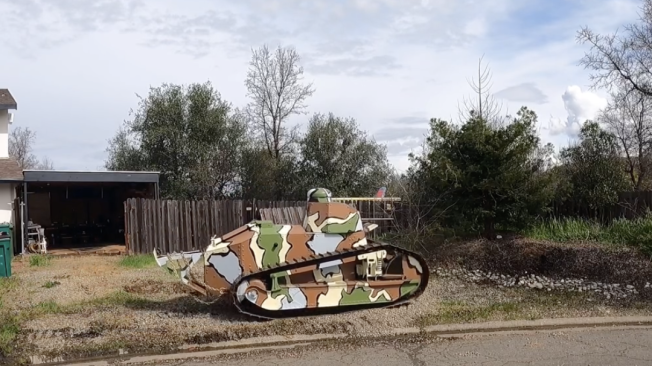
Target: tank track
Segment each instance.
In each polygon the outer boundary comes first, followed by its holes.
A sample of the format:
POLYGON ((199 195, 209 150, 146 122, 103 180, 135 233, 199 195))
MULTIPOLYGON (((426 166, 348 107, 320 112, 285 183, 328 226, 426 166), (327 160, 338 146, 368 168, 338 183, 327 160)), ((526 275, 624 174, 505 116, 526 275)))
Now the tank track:
POLYGON ((291 317, 317 315, 330 314, 377 308, 397 308, 407 306, 421 295, 427 286, 429 279, 429 270, 426 261, 419 255, 412 251, 404 249, 388 243, 378 242, 368 239, 368 244, 362 247, 321 254, 298 261, 280 263, 246 275, 241 275, 234 281, 230 291, 233 303, 241 313, 262 320, 270 320, 291 317), (409 296, 390 303, 368 304, 349 306, 274 311, 262 309, 247 301, 239 302, 237 298, 237 288, 240 283, 247 280, 258 278, 283 270, 288 270, 310 265, 349 257, 380 250, 386 249, 397 254, 412 255, 420 264, 423 271, 421 281, 418 288, 409 296))

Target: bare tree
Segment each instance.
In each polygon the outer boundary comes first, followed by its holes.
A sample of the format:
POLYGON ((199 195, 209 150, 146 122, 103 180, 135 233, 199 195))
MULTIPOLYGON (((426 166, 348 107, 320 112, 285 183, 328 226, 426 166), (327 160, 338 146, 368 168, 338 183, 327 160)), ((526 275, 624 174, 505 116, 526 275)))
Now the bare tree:
POLYGON ((18 127, 13 129, 9 135, 9 156, 17 160, 20 167, 25 170, 29 169, 50 170, 54 169, 53 164, 47 157, 40 161, 38 159, 32 152, 34 142, 36 137, 36 133, 27 127, 18 127))
POLYGON ((624 26, 624 34, 615 33, 606 35, 597 34, 585 26, 577 33, 577 42, 590 45, 590 51, 585 54, 579 64, 595 72, 589 76, 594 88, 603 87, 610 89, 623 86, 619 82, 624 82, 627 86, 627 92, 636 91, 645 96, 652 96, 652 0, 644 0, 641 8, 642 12, 639 17, 640 24, 629 24, 624 26))
POLYGON ((38 161, 35 155, 31 152, 31 148, 36 136, 35 132, 26 127, 17 127, 10 132, 9 139, 9 156, 16 159, 21 169, 29 169, 37 164, 38 161))
POLYGON ((260 135, 270 156, 277 160, 296 139, 296 129, 287 129, 284 124, 290 115, 303 113, 305 109, 305 100, 315 92, 311 83, 302 85, 303 68, 299 65, 300 57, 294 48, 287 48, 279 47, 272 53, 266 45, 256 50, 252 50, 253 53, 245 84, 248 91, 248 96, 252 99, 245 110, 249 120, 253 125, 254 131, 260 135))
POLYGON ((498 104, 491 93, 491 73, 487 65, 483 70, 482 68, 482 61, 484 56, 479 59, 478 66, 478 78, 477 82, 472 80, 468 81, 475 94, 475 98, 468 100, 465 97, 463 101, 464 109, 458 105, 459 114, 464 122, 474 117, 479 117, 490 123, 496 123, 501 119, 500 116, 502 105, 498 104))
POLYGON ((54 165, 52 161, 47 157, 42 157, 44 158, 40 161, 38 163, 33 169, 38 170, 55 170, 54 165))
POLYGON ((386 197, 398 197, 401 201, 391 204, 390 216, 396 226, 396 236, 389 240, 397 240, 405 246, 418 250, 424 254, 436 249, 436 245, 444 244, 441 232, 440 220, 446 215, 449 208, 438 204, 450 191, 440 192, 438 197, 433 197, 428 191, 422 179, 415 175, 419 173, 410 169, 406 174, 401 174, 394 169, 388 180, 386 197))
POLYGON ((649 188, 642 186, 649 178, 652 160, 652 99, 641 92, 630 89, 629 85, 622 81, 618 82, 620 88, 611 92, 611 100, 609 104, 599 115, 598 121, 606 125, 607 129, 617 137, 621 150, 625 156, 626 171, 630 177, 632 188, 636 191, 649 188))

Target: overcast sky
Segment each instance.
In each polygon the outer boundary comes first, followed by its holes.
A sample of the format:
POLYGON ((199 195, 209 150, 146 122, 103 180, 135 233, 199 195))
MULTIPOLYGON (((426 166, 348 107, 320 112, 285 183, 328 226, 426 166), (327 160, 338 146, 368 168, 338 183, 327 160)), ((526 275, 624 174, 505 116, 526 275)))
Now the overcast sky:
MULTIPOLYGON (((626 0, 171 0, 0 0, 0 40, 3 52, 0 62, 0 88, 9 88, 19 104, 12 127, 28 126, 37 132, 36 154, 49 157, 58 169, 102 170, 108 140, 137 105, 137 94, 145 96, 149 88, 164 83, 186 83, 211 81, 225 99, 240 107, 247 103, 244 81, 252 48, 263 44, 295 46, 302 58, 306 80, 313 82, 317 92, 308 100, 309 112, 329 112, 356 119, 365 130, 388 145, 391 161, 399 170, 407 167, 407 153, 420 145, 430 118, 456 119, 458 102, 472 93, 467 81, 477 73, 478 59, 482 56, 493 72, 493 93, 502 100, 509 113, 515 113, 523 104, 535 110, 539 116, 542 138, 564 147, 578 130, 579 122, 592 117, 606 102, 601 92, 588 90, 588 72, 577 64, 586 49, 575 41, 576 31, 585 24, 600 32, 613 32, 620 25, 637 19, 638 1, 626 0)), ((309 116, 293 118, 293 122, 306 122, 309 116)))

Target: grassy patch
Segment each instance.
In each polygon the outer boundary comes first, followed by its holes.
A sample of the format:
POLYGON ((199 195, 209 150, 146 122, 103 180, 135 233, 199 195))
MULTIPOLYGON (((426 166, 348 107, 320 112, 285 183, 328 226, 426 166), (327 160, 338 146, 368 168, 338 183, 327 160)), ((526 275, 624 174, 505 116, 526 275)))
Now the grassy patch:
POLYGON ((437 311, 417 318, 416 325, 425 326, 440 324, 467 323, 481 320, 487 320, 497 317, 503 320, 511 320, 518 319, 522 312, 521 305, 515 302, 500 302, 484 306, 473 305, 460 301, 445 301, 440 304, 441 308, 437 311))
POLYGON ((92 308, 96 309, 102 307, 129 306, 135 308, 144 308, 151 303, 147 300, 123 291, 118 291, 110 295, 81 302, 67 305, 61 305, 53 301, 44 301, 21 311, 16 315, 16 319, 20 321, 33 319, 48 315, 57 314, 75 314, 83 312, 86 309, 92 308))
POLYGON ((157 265, 155 258, 151 255, 130 255, 122 257, 120 261, 119 260, 119 265, 123 267, 136 269, 140 269, 153 267, 157 265))
POLYGON ((10 291, 16 288, 17 288, 18 284, 16 277, 12 277, 6 278, 7 277, 4 277, 0 278, 0 299, 5 294, 10 291))
POLYGON ((441 324, 470 323, 480 321, 534 320, 549 316, 555 316, 561 312, 582 308, 588 305, 586 294, 565 292, 541 293, 519 289, 508 291, 510 300, 483 305, 472 304, 461 301, 441 301, 439 309, 428 314, 418 317, 415 321, 415 326, 427 326, 441 324))
POLYGON ((8 278, 0 278, 0 360, 4 357, 9 357, 12 353, 14 342, 20 329, 19 323, 19 319, 13 314, 9 310, 3 309, 3 297, 12 290, 18 287, 18 281, 13 277, 8 278))
MULTIPOLYGON (((21 329, 20 324, 25 321, 48 315, 59 314, 74 314, 79 313, 90 307, 95 308, 103 306, 145 306, 145 300, 125 292, 120 291, 108 296, 87 301, 87 302, 62 306, 53 301, 45 301, 15 314, 6 309, 0 309, 0 358, 11 356, 16 339, 21 329)), ((121 329, 127 326, 113 320, 109 320, 102 323, 94 324, 94 330, 100 330, 121 329)), ((16 281, 3 280, 1 284, 0 291, 10 286, 15 286, 16 281)), ((102 349, 86 349, 92 354, 102 349)), ((115 349, 116 344, 110 344, 111 348, 115 349)), ((82 349, 75 351, 82 351, 82 349)))
POLYGON ((61 312, 62 308, 60 305, 53 301, 46 301, 38 304, 31 308, 30 311, 34 316, 52 314, 56 314, 61 312))
POLYGON ((102 307, 129 306, 133 308, 145 308, 149 303, 149 301, 145 299, 123 291, 118 291, 106 296, 92 299, 79 303, 55 307, 48 307, 55 313, 70 314, 74 314, 82 312, 86 309, 91 308, 97 309, 102 307))
POLYGON ((610 225, 604 226, 596 222, 592 221, 573 218, 554 219, 538 223, 526 233, 530 238, 562 242, 577 241, 588 241, 608 244, 629 246, 638 248, 647 254, 652 254, 652 216, 647 216, 631 220, 621 219, 613 221, 610 225))
POLYGON ((67 345, 62 348, 55 351, 45 353, 41 356, 43 362, 52 362, 61 357, 68 360, 74 360, 80 358, 90 357, 111 356, 117 355, 119 349, 130 350, 135 347, 130 345, 129 342, 121 340, 111 340, 106 342, 71 345, 67 345))
POLYGON ((48 281, 42 286, 45 288, 52 288, 58 285, 60 285, 60 282, 56 281, 48 281))
POLYGON ((141 305, 149 301, 137 296, 124 291, 118 291, 114 293, 104 297, 91 300, 88 304, 96 306, 125 306, 129 305, 134 306, 141 305))
POLYGON ((18 282, 15 277, 6 278, 2 277, 4 278, 0 278, 0 309, 4 308, 3 307, 3 299, 6 294, 11 291, 18 287, 18 282))
POLYGON ((18 319, 7 311, 0 311, 0 358, 2 358, 1 356, 7 357, 12 354, 14 342, 20 330, 19 322, 18 319))
POLYGON ((51 257, 48 255, 37 254, 33 255, 29 255, 29 265, 32 267, 42 267, 47 266, 51 264, 51 257))

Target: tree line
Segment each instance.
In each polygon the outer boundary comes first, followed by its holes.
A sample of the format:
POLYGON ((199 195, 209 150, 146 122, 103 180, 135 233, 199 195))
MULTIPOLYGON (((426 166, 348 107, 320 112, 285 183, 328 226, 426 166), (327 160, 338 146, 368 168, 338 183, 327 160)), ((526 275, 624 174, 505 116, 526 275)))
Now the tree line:
POLYGON ((304 199, 308 189, 315 186, 328 187, 340 195, 370 196, 384 184, 391 171, 385 146, 378 143, 362 129, 354 119, 327 113, 315 113, 308 118, 306 131, 302 131, 300 124, 290 125, 289 120, 293 115, 306 115, 307 102, 316 90, 311 83, 305 82, 298 52, 292 47, 279 47, 274 50, 264 46, 253 50, 245 83, 248 92, 249 104, 239 109, 222 98, 218 90, 209 82, 184 85, 164 84, 158 87, 152 87, 146 97, 141 97, 138 108, 109 142, 108 155, 105 165, 108 170, 155 170, 161 172, 161 193, 163 198, 188 199, 251 198, 275 200, 286 199, 304 199))
POLYGON ((497 229, 522 229, 549 214, 553 202, 574 202, 595 211, 615 204, 619 192, 649 190, 652 186, 652 64, 652 0, 643 0, 641 19, 615 35, 598 35, 585 26, 578 33, 578 42, 590 46, 580 63, 592 72, 593 87, 607 88, 610 96, 609 104, 595 119, 583 122, 578 140, 556 152, 553 145, 543 143, 537 131, 538 119, 536 112, 524 106, 514 115, 505 115, 488 88, 490 73, 480 68, 479 77, 473 85, 473 98, 465 101, 457 122, 434 118, 429 121, 429 131, 420 154, 410 154, 410 167, 404 174, 394 174, 387 158, 386 147, 367 135, 354 120, 329 113, 316 113, 307 118, 305 131, 287 121, 292 115, 306 115, 307 102, 315 90, 312 84, 303 81, 303 71, 296 49, 279 47, 272 51, 265 46, 253 51, 245 83, 250 101, 244 108, 237 108, 223 99, 210 82, 185 86, 167 84, 150 90, 149 95, 141 100, 137 110, 110 141, 106 166, 109 170, 160 170, 163 196, 169 198, 223 198, 304 199, 307 189, 316 186, 328 187, 338 196, 371 196, 380 186, 388 186, 387 194, 401 197, 418 208, 412 224, 444 227, 482 233, 489 238, 495 237, 497 229))

